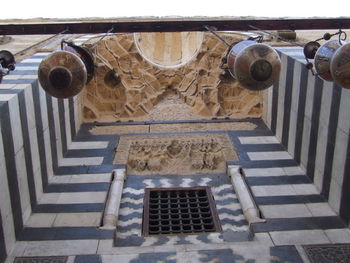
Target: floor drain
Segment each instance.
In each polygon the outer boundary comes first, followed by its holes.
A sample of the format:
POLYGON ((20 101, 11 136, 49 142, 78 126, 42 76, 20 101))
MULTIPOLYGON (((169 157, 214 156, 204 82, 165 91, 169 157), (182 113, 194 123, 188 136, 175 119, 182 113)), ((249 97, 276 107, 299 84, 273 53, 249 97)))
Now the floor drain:
POLYGON ((150 235, 179 234, 188 234, 212 232, 220 232, 221 228, 215 206, 214 200, 211 191, 209 187, 193 187, 191 188, 146 188, 145 191, 144 207, 143 222, 143 235, 146 236, 150 235))

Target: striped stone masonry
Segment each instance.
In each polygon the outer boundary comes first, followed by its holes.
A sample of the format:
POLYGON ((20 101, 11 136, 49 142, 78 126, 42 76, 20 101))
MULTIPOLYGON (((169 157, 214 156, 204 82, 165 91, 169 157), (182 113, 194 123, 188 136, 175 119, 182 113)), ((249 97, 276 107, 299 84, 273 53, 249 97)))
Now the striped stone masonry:
POLYGON ((296 47, 292 48, 279 48, 283 69, 278 83, 267 91, 267 110, 266 123, 291 156, 305 171, 316 187, 318 192, 324 196, 334 211, 341 216, 345 222, 349 222, 350 216, 350 195, 348 189, 350 189, 350 117, 348 113, 350 102, 350 90, 344 89, 331 82, 325 81, 313 75, 305 67, 306 62, 303 56, 303 48, 296 47))
POLYGON ((350 243, 349 218, 349 188, 350 166, 349 161, 350 147, 349 136, 350 118, 345 106, 350 104, 350 92, 314 77, 302 65, 299 48, 280 49, 284 69, 278 84, 267 90, 267 105, 264 119, 248 119, 243 121, 254 124, 248 130, 220 129, 220 123, 234 123, 238 120, 199 120, 195 122, 211 123, 214 128, 209 131, 156 130, 135 134, 132 127, 141 123, 119 123, 130 126, 130 133, 114 134, 93 134, 89 131, 96 126, 92 123, 81 123, 81 100, 79 96, 65 100, 55 99, 45 93, 39 85, 36 75, 37 66, 47 53, 39 53, 17 64, 16 70, 4 78, 0 88, 0 262, 38 262, 44 258, 50 262, 58 257, 67 262, 154 262, 158 261, 183 262, 191 257, 191 262, 232 262, 239 260, 246 262, 269 262, 276 259, 293 262, 303 262, 307 256, 303 250, 303 245, 350 243), (234 189, 226 172, 181 175, 175 174, 127 174, 123 187, 116 230, 100 229, 106 200, 111 182, 113 169, 124 169, 126 165, 114 164, 115 151, 121 138, 133 136, 160 135, 224 134, 239 157, 225 164, 242 167, 246 184, 265 222, 248 225, 234 189), (187 187, 191 186, 211 186, 223 232, 194 235, 146 237, 141 236, 144 187, 187 187))

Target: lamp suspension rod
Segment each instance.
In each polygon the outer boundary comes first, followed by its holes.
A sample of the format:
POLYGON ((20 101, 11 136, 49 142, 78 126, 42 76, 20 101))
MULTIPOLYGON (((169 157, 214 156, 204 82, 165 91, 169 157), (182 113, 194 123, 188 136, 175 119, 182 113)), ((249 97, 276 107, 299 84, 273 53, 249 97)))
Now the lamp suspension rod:
POLYGON ((228 43, 227 43, 225 39, 224 39, 216 33, 213 29, 206 25, 207 26, 204 26, 206 29, 214 35, 227 46, 229 47, 232 46, 228 43))

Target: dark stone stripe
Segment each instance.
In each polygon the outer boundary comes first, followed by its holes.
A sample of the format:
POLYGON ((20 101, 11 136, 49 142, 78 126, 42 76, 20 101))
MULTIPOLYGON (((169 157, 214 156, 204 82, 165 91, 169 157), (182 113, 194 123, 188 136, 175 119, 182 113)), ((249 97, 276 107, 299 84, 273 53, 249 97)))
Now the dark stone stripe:
POLYGON ((317 76, 315 80, 314 95, 312 112, 311 125, 310 136, 308 153, 307 174, 311 179, 313 182, 315 170, 315 164, 317 148, 318 133, 319 125, 319 121, 321 105, 323 86, 323 80, 318 77, 317 76))
MULTIPOLYGON (((12 133, 12 129, 10 119, 9 105, 7 101, 0 109, 0 113, 1 129, 3 140, 4 153, 6 166, 6 170, 8 181, 9 192, 14 224, 15 236, 18 237, 23 226, 22 211, 20 197, 19 186, 18 182, 16 165, 15 160, 15 154, 14 143, 12 133)), ((14 127, 15 129, 18 127, 14 127)))
POLYGON ((69 150, 66 152, 65 153, 65 158, 72 158, 91 157, 103 157, 108 155, 112 155, 113 160, 114 159, 115 151, 111 149, 72 149, 74 150, 69 150))
POLYGON ((315 203, 326 202, 326 200, 320 195, 296 195, 292 196, 273 196, 259 197, 255 197, 255 199, 258 205, 271 205, 290 204, 298 204, 311 203, 315 203))
POLYGON ((95 239, 113 239, 114 230, 101 230, 94 227, 52 227, 50 228, 24 228, 19 237, 17 241, 33 241, 56 240, 64 240, 95 239))
POLYGON ((286 149, 284 146, 279 143, 275 143, 277 144, 248 144, 242 145, 239 147, 239 151, 250 152, 254 152, 273 151, 285 151, 286 149))
POLYGON ((23 91, 22 89, 18 89, 12 88, 14 89, 0 89, 0 94, 17 94, 23 91))
POLYGON ((299 218, 267 219, 266 222, 267 223, 255 224, 252 225, 255 233, 263 232, 280 231, 302 230, 323 229, 332 229, 345 228, 347 227, 341 219, 337 216, 331 216, 329 217, 311 217, 299 218))
POLYGON ((130 202, 122 202, 120 205, 120 209, 125 208, 135 209, 139 209, 143 208, 143 203, 137 203, 137 204, 130 202))
POLYGON ((303 65, 301 72, 301 76, 299 90, 298 110, 297 113, 296 133, 295 144, 294 156, 295 160, 299 165, 301 161, 301 152, 302 140, 304 124, 305 110, 306 101, 306 97, 308 85, 308 72, 307 68, 303 65))
POLYGON ((28 185, 31 207, 33 208, 36 204, 37 199, 36 196, 35 185, 32 156, 30 145, 30 136, 29 132, 28 121, 26 111, 26 102, 25 93, 23 92, 18 95, 19 103, 19 107, 21 119, 22 132, 23 136, 23 145, 26 167, 26 172, 28 181, 28 185))
POLYGON ((84 174, 88 173, 89 166, 85 166, 83 165, 81 166, 61 166, 56 169, 55 174, 56 175, 63 175, 80 174, 84 174))
POLYGON ((304 175, 291 175, 289 176, 274 176, 254 177, 248 177, 246 178, 249 184, 249 185, 253 186, 266 185, 273 185, 294 184, 308 184, 312 183, 308 177, 304 175))
POLYGON ((330 115, 329 119, 328 132, 327 141, 326 154, 324 166, 324 173, 322 185, 322 189, 321 194, 325 196, 328 200, 329 195, 331 180, 334 156, 335 145, 338 122, 340 104, 341 94, 341 87, 334 84, 333 89, 331 107, 330 115))
POLYGON ((76 183, 72 184, 49 184, 45 190, 45 193, 50 193, 71 192, 104 192, 108 191, 109 187, 109 183, 76 183))
POLYGON ((142 211, 141 213, 137 212, 133 212, 127 215, 119 215, 118 221, 121 221, 126 222, 132 219, 137 218, 142 218, 142 211))
POLYGON ((42 182, 43 189, 45 189, 48 184, 48 175, 46 159, 46 154, 44 136, 43 126, 43 122, 41 113, 41 109, 39 89, 38 81, 36 81, 32 86, 33 100, 34 110, 35 114, 36 130, 37 135, 38 147, 40 166, 42 182))
POLYGON ((88 123, 83 123, 82 126, 87 126, 91 128, 95 126, 107 126, 132 125, 137 125, 158 124, 164 124, 185 123, 219 123, 236 122, 234 123, 240 122, 244 122, 248 121, 255 124, 259 127, 265 127, 265 125, 261 118, 250 118, 248 119, 212 119, 190 120, 176 120, 154 121, 135 121, 131 122, 127 121, 121 122, 110 122, 88 123))
POLYGON ((350 218, 350 190, 349 192, 350 186, 350 139, 349 137, 347 148, 347 157, 344 170, 344 175, 342 187, 340 203, 340 211, 339 213, 341 217, 345 222, 349 222, 350 218))
POLYGON ((58 109, 59 121, 61 137, 62 153, 64 157, 65 152, 66 154, 67 148, 67 141, 66 130, 65 115, 64 100, 62 99, 58 99, 58 109))
MULTIPOLYGON (((271 130, 275 135, 276 133, 277 118, 278 104, 279 86, 280 85, 279 80, 273 85, 272 89, 272 100, 271 119, 271 130)), ((281 57, 281 52, 277 51, 279 54, 281 57)), ((281 84, 284 85, 284 83, 281 84)))
POLYGON ((243 213, 242 209, 238 209, 234 210, 227 208, 224 207, 217 210, 217 211, 219 214, 226 213, 230 215, 235 216, 243 215, 243 213))
POLYGON ((47 108, 48 118, 50 137, 51 152, 52 158, 52 165, 54 172, 56 172, 58 167, 58 157, 56 139, 56 135, 54 118, 52 101, 52 97, 50 95, 46 94, 47 108))
POLYGON ((104 203, 87 203, 85 204, 38 204, 33 210, 34 213, 69 213, 88 212, 102 212, 104 208, 104 203))
POLYGON ((294 64, 295 60, 291 57, 287 57, 287 70, 285 87, 284 108, 283 120, 282 133, 282 145, 284 145, 287 149, 288 147, 289 132, 290 124, 290 118, 291 106, 292 96, 294 68, 294 64))
POLYGON ((117 232, 123 233, 127 232, 131 230, 137 230, 141 229, 141 224, 137 223, 132 223, 132 224, 125 226, 117 226, 117 232))
POLYGON ((1 263, 5 262, 7 256, 5 240, 3 229, 3 226, 1 212, 0 215, 0 261, 1 263))
POLYGON ((222 225, 227 224, 229 224, 237 227, 241 227, 247 225, 248 225, 248 223, 246 219, 236 220, 232 219, 224 218, 220 220, 220 222, 222 225))
POLYGON ((85 165, 81 165, 79 166, 62 166, 58 167, 55 173, 57 175, 62 175, 81 174, 85 174, 90 173, 88 174, 107 173, 111 173, 113 169, 116 169, 125 168, 125 165, 89 165, 91 166, 85 165))
POLYGON ((216 205, 218 205, 223 206, 232 204, 237 203, 239 203, 239 200, 236 198, 226 198, 228 199, 221 200, 217 200, 215 201, 216 205))
POLYGON ((230 161, 226 163, 229 165, 239 165, 243 168, 265 168, 280 167, 284 167, 297 166, 297 163, 292 159, 288 159, 290 160, 270 160, 250 161, 243 161, 232 162, 230 161))
POLYGON ((74 98, 69 98, 69 109, 70 125, 71 135, 72 141, 73 139, 76 135, 75 117, 74 100, 74 98))
POLYGON ((100 255, 77 255, 75 258, 74 263, 102 263, 102 260, 100 255))

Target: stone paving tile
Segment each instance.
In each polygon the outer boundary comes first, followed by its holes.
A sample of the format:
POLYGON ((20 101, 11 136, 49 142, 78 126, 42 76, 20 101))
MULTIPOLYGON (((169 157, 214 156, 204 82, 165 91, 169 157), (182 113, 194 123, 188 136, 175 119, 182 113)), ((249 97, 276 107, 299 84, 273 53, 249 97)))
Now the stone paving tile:
POLYGON ((325 233, 332 243, 350 243, 350 230, 347 228, 343 229, 329 229, 325 230, 325 233))
POLYGON ((276 231, 270 232, 271 237, 275 245, 291 245, 312 244, 328 243, 330 242, 323 230, 297 230, 293 231, 276 231))

